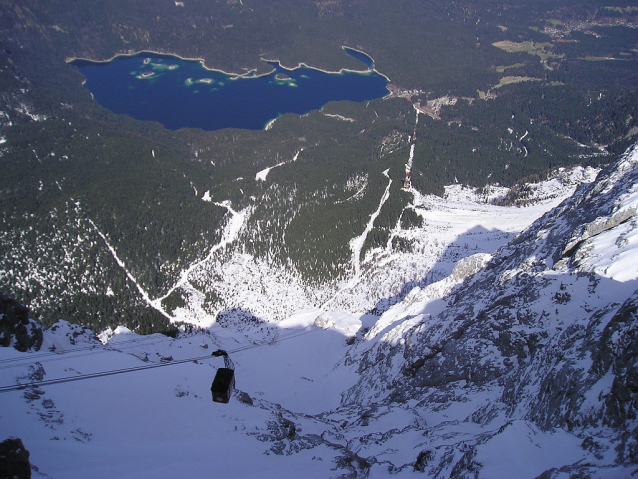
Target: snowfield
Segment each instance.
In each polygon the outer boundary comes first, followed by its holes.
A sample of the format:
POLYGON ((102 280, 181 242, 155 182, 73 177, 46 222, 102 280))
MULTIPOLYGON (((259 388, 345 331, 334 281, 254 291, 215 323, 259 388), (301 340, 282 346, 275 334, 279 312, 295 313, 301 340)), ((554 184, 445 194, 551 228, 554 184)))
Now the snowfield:
MULTIPOLYGON (((637 265, 638 148, 625 155, 614 168, 561 204, 581 183, 593 182, 596 171, 579 169, 532 188, 539 202, 527 207, 496 207, 462 186, 447 187, 445 199, 415 195, 412 206, 425 220, 421 230, 397 230, 392 234, 410 236, 420 248, 401 256, 389 248, 373 251, 363 258, 355 276, 328 302, 317 305, 291 287, 285 308, 237 288, 238 306, 269 322, 248 317, 240 311, 214 323, 191 307, 179 313, 207 329, 184 330, 176 339, 161 335, 139 336, 124 328, 102 332, 99 340, 89 331, 62 321, 45 331, 41 350, 21 353, 12 348, 0 348, 0 429, 4 436, 20 437, 31 454, 33 477, 67 479, 213 477, 341 478, 424 477, 447 478, 627 478, 636 468, 636 393, 627 388, 638 365, 630 350, 637 333, 637 265), (227 351, 235 364, 237 388, 229 405, 211 402, 210 384, 222 360, 210 354, 220 348, 227 351), (629 395, 628 401, 614 409, 612 391, 629 395), (380 316, 366 314, 371 302, 385 312, 380 316), (60 377, 65 382, 45 384, 60 377)), ((231 215, 224 241, 232 241, 244 218, 228 206, 231 215)), ((179 287, 187 287, 201 263, 184 272, 179 287)), ((267 270, 259 269, 263 291, 269 288, 267 270)), ((257 268, 249 257, 235 266, 257 268)))

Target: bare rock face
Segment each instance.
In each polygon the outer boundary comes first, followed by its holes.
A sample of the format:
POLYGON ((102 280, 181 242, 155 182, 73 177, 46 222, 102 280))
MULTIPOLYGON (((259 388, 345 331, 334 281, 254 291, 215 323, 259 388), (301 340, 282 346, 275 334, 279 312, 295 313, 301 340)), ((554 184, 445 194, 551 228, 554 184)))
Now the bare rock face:
POLYGON ((31 466, 29 460, 29 453, 24 446, 21 439, 17 438, 9 438, 0 443, 0 479, 31 479, 31 466))
POLYGON ((41 346, 43 338, 42 330, 38 323, 29 318, 29 312, 28 308, 3 293, 0 293, 0 346, 7 347, 12 345, 19 351, 24 352, 30 349, 38 350, 41 346))
POLYGON ((635 420, 638 415, 638 297, 636 296, 623 304, 604 329, 600 339, 592 349, 593 362, 591 371, 602 379, 609 373, 613 378, 610 394, 606 395, 601 410, 600 419, 606 426, 621 432, 620 443, 617 448, 620 462, 638 463, 638 427, 635 420))

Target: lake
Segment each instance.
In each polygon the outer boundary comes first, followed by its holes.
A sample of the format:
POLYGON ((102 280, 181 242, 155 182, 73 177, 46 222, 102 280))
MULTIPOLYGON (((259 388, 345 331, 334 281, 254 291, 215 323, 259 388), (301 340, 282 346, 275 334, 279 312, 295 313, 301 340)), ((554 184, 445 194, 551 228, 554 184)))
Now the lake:
POLYGON ((270 74, 258 76, 254 75, 236 76, 205 68, 199 60, 185 60, 174 56, 145 52, 130 56, 119 56, 108 62, 95 62, 86 60, 71 61, 87 79, 85 85, 99 104, 115 113, 128 115, 136 119, 156 121, 172 131, 185 127, 199 128, 210 131, 225 128, 262 129, 272 120, 285 113, 305 114, 312 110, 319 109, 331 101, 347 100, 359 102, 381 98, 387 95, 388 79, 376 72, 371 58, 361 52, 343 47, 345 52, 365 64, 367 71, 331 73, 303 66, 290 70, 283 67, 277 62, 267 62, 274 69, 270 74))

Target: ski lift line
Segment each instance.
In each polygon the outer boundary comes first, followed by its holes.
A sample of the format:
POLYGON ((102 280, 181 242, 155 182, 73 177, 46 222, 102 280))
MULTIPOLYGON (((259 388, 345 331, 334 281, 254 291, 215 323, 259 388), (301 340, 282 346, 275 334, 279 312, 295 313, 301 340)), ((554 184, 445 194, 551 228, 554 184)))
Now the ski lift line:
MULTIPOLYGON (((113 370, 109 370, 95 373, 89 373, 80 375, 53 379, 0 387, 0 393, 25 389, 29 387, 38 387, 65 383, 88 379, 103 377, 163 367, 206 360, 216 356, 209 355, 198 357, 172 361, 163 363, 158 363, 148 364, 141 366, 113 370)), ((248 345, 237 348, 228 352, 228 354, 240 352, 276 343, 311 333, 320 330, 319 328, 307 331, 312 325, 304 328, 299 333, 282 338, 272 342, 248 345)))

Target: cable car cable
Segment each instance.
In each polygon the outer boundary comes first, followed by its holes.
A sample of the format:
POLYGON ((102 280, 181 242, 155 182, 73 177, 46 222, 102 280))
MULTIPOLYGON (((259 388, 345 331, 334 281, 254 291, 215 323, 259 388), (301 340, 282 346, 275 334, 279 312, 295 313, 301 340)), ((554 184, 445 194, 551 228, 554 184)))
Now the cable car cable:
POLYGON ((37 363, 47 363, 62 360, 81 357, 106 352, 118 352, 138 346, 150 346, 163 341, 165 339, 155 338, 154 342, 147 341, 143 344, 137 343, 133 344, 129 344, 117 349, 109 345, 102 345, 102 348, 96 344, 89 347, 85 347, 58 352, 44 353, 40 356, 32 356, 20 358, 10 358, 5 363, 1 363, 0 370, 28 366, 37 363), (45 357, 45 359, 38 360, 39 357, 45 357), (75 353, 84 353, 82 354, 73 354, 75 353))
MULTIPOLYGON (((113 346, 109 343, 106 344, 100 343, 93 344, 78 348, 59 351, 45 351, 27 355, 29 356, 0 359, 0 364, 10 363, 22 361, 27 361, 38 358, 50 356, 55 357, 66 354, 98 348, 100 346, 108 348, 113 346)), ((171 339, 167 337, 161 338, 151 338, 150 335, 147 337, 141 337, 125 341, 118 341, 116 345, 135 343, 148 342, 151 340, 159 341, 171 339)), ((0 369, 4 369, 1 365, 0 369)))
MULTIPOLYGON (((162 363, 156 363, 133 367, 86 374, 68 377, 45 380, 0 387, 0 393, 24 389, 31 387, 37 387, 57 384, 108 376, 169 366, 200 361, 214 357, 210 355, 205 356, 190 358, 162 363)), ((228 352, 227 354, 241 352, 251 349, 273 344, 321 330, 320 328, 306 331, 311 325, 303 329, 298 333, 292 334, 274 341, 265 343, 248 345, 237 348, 228 352)))
POLYGON ((0 387, 0 393, 10 391, 24 389, 35 386, 38 387, 75 381, 114 375, 137 371, 157 368, 197 361, 210 358, 210 356, 202 356, 204 357, 191 358, 163 363, 155 363, 142 366, 133 367, 87 374, 82 375, 38 381, 17 385, 0 387))

